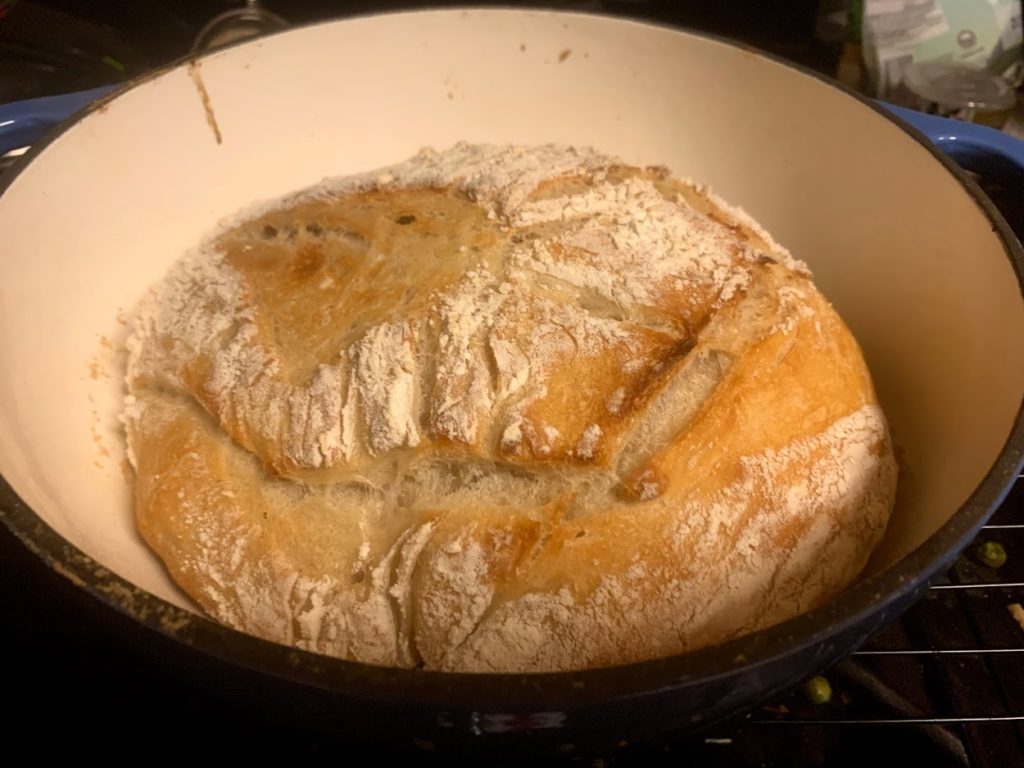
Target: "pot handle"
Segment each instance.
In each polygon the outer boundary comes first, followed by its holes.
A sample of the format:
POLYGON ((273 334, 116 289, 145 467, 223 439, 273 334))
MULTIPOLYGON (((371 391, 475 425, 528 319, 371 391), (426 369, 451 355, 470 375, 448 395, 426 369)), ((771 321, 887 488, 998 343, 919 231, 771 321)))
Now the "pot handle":
POLYGON ((922 133, 943 152, 965 169, 983 174, 1004 175, 1008 172, 1024 173, 1024 142, 1000 131, 984 126, 922 113, 889 104, 881 104, 890 113, 922 133))
POLYGON ((0 155, 35 143, 45 135, 52 127, 65 120, 86 107, 94 101, 110 92, 116 86, 104 86, 96 88, 57 96, 44 97, 5 104, 0 104, 0 155))

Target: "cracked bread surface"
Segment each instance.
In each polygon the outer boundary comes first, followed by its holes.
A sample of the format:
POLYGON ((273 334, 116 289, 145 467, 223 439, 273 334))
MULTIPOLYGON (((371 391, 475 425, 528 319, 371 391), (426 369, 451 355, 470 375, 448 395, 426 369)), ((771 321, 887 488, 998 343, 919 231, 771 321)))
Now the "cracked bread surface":
POLYGON ((218 620, 267 639, 367 663, 464 671, 549 671, 603 666, 684 652, 782 621, 827 601, 855 579, 883 532, 893 502, 896 474, 888 432, 858 346, 840 319, 814 286, 807 270, 748 217, 695 183, 674 179, 662 168, 634 168, 589 149, 459 145, 376 172, 336 180, 249 212, 176 266, 140 309, 131 340, 125 427, 136 476, 136 515, 140 531, 182 589, 218 620))

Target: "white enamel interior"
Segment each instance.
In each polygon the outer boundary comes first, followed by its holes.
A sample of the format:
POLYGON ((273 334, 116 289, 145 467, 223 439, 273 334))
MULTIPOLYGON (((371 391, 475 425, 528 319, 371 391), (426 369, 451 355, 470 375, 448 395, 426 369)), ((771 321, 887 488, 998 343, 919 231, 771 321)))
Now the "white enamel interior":
POLYGON ((1008 434, 1024 390, 1024 313, 1016 279, 991 224, 957 181, 923 147, 879 114, 824 83, 748 52, 683 33, 607 19, 528 12, 426 12, 361 19, 297 30, 204 58, 199 71, 224 140, 217 145, 194 81, 184 66, 147 82, 82 120, 46 148, 0 197, 0 420, 0 470, 21 497, 64 537, 119 574, 171 602, 187 605, 133 529, 117 417, 122 397, 118 349, 127 333, 122 318, 169 265, 224 217, 249 204, 334 176, 401 160, 424 145, 445 146, 457 141, 588 143, 635 163, 657 163, 709 184, 726 199, 745 208, 810 267, 865 349, 906 466, 901 480, 899 505, 877 563, 889 564, 929 537, 960 506, 992 464, 1008 434))

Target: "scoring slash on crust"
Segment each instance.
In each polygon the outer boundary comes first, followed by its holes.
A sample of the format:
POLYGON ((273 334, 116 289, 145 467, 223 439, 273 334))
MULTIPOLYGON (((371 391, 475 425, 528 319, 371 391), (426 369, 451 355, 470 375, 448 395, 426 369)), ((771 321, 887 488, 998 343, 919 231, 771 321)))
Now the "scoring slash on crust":
POLYGON ((895 472, 886 427, 856 342, 811 282, 807 271, 750 219, 695 184, 674 180, 662 169, 636 169, 589 150, 461 145, 372 174, 336 180, 247 214, 175 267, 140 312, 130 344, 128 438, 138 477, 136 497, 140 530, 184 590, 220 620, 271 639, 370 663, 466 670, 543 670, 620 663, 694 648, 776 622, 829 598, 856 576, 884 528, 894 494, 895 472))

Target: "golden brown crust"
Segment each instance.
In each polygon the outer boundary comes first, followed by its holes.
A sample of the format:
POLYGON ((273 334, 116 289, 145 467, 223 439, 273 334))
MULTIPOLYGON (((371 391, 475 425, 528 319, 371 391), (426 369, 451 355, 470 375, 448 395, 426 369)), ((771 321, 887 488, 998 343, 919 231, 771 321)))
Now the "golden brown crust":
POLYGON ((318 651, 375 663, 464 670, 546 670, 614 664, 692 649, 774 623, 828 600, 856 576, 885 526, 896 482, 887 430, 856 342, 798 264, 751 223, 708 193, 658 172, 620 166, 598 155, 461 147, 416 159, 378 180, 361 180, 294 201, 241 224, 172 275, 137 324, 132 346, 128 432, 137 472, 137 515, 141 532, 185 591, 217 618, 255 634, 318 651))

